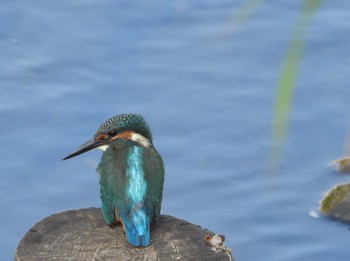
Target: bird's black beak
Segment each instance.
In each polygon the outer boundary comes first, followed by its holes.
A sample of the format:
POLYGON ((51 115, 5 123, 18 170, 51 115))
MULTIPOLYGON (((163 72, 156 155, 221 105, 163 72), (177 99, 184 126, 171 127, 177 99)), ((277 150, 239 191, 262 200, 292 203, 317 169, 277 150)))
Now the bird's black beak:
POLYGON ((83 144, 70 154, 64 158, 62 159, 65 160, 71 158, 86 152, 90 150, 103 145, 107 143, 107 141, 105 140, 97 140, 97 142, 94 138, 90 139, 90 140, 83 144))

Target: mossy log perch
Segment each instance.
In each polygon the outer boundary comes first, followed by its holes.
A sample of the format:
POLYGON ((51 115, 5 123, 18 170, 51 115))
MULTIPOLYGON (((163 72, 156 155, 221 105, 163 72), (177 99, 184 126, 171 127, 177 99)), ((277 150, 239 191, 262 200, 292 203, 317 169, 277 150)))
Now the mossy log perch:
POLYGON ((102 217, 101 208, 89 208, 87 209, 71 210, 55 214, 45 218, 33 226, 25 235, 18 244, 15 255, 15 261, 50 260, 116 260, 114 261, 136 260, 232 260, 229 252, 225 251, 217 251, 211 246, 203 240, 206 235, 213 235, 213 232, 183 220, 162 214, 156 226, 151 231, 152 244, 148 247, 135 248, 128 244, 125 238, 123 230, 121 225, 112 229, 106 225, 102 217))

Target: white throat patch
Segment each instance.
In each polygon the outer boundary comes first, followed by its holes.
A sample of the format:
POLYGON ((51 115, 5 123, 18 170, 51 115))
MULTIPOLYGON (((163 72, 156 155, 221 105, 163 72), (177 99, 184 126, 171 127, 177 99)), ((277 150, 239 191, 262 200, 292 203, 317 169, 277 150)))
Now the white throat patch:
POLYGON ((108 149, 109 145, 102 145, 96 148, 99 149, 101 149, 99 150, 106 151, 108 149))
POLYGON ((149 148, 151 144, 149 140, 140 134, 134 133, 132 133, 130 137, 130 139, 138 143, 143 146, 149 148))

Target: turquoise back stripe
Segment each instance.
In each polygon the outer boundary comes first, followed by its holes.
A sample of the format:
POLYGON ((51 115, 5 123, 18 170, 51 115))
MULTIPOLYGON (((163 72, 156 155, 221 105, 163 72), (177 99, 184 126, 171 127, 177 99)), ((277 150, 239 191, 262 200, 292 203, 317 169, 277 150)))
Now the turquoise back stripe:
POLYGON ((147 190, 147 185, 144 177, 143 164, 143 151, 141 147, 136 146, 132 146, 129 150, 126 174, 128 178, 129 182, 127 191, 127 195, 131 201, 132 205, 131 210, 132 222, 139 236, 145 235, 146 229, 148 226, 149 220, 146 214, 142 204, 147 190))

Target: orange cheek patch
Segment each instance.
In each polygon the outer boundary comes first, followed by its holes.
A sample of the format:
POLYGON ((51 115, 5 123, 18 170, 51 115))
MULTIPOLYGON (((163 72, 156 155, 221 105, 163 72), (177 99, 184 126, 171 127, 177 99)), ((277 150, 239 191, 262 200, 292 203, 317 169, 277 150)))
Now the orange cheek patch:
POLYGON ((100 134, 96 136, 95 141, 97 141, 106 140, 108 137, 108 135, 104 134, 100 134))
POLYGON ((113 139, 119 139, 117 138, 124 139, 130 139, 134 132, 132 131, 125 131, 121 133, 112 138, 113 139))

